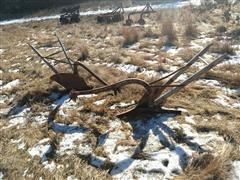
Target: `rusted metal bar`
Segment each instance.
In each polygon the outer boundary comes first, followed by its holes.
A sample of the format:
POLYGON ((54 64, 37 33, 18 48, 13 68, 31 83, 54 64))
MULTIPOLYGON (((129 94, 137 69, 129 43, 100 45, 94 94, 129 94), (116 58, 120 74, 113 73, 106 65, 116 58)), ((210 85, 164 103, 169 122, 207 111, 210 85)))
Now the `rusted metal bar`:
POLYGON ((97 21, 100 23, 109 23, 118 22, 124 20, 124 15, 123 17, 124 11, 124 10, 122 6, 120 6, 118 7, 111 12, 109 13, 101 14, 97 16, 97 21))
POLYGON ((88 90, 93 88, 91 87, 85 82, 84 78, 83 78, 77 74, 71 73, 58 73, 53 75, 49 78, 54 81, 55 81, 59 84, 63 86, 66 90, 70 91, 74 89, 77 90, 81 91, 82 90, 88 90))
POLYGON ((210 48, 212 44, 210 44, 208 45, 202 50, 197 54, 184 66, 165 76, 161 78, 151 82, 150 85, 155 84, 175 74, 175 76, 174 76, 168 81, 163 85, 168 85, 170 84, 176 79, 185 71, 194 63, 198 60, 198 58, 207 52, 209 48, 210 48))
MULTIPOLYGON (((103 92, 112 90, 122 88, 120 87, 126 86, 131 84, 135 84, 139 85, 143 87, 148 91, 149 91, 154 88, 159 87, 163 87, 162 85, 152 86, 150 85, 145 81, 141 79, 135 78, 128 78, 130 79, 123 80, 110 85, 108 85, 101 87, 89 90, 83 91, 74 91, 76 90, 71 91, 71 96, 75 97, 79 95, 93 94, 97 94, 103 92)), ((180 85, 178 85, 169 85, 169 87, 176 87, 180 85)))
POLYGON ((57 54, 61 53, 63 51, 58 50, 60 51, 57 51, 46 56, 44 57, 47 58, 48 58, 57 54))
POLYGON ((148 84, 152 85, 155 84, 171 76, 181 70, 183 67, 182 67, 178 69, 171 73, 170 73, 167 75, 159 79, 153 81, 148 84))
POLYGON ((147 90, 151 89, 150 88, 150 86, 146 81, 139 79, 135 78, 131 78, 129 79, 123 80, 113 84, 102 87, 96 88, 91 90, 81 91, 71 91, 71 95, 74 96, 89 94, 95 94, 100 93, 105 91, 109 91, 115 89, 128 85, 133 84, 137 84, 142 86, 143 87, 147 90))
POLYGON ((226 57, 226 54, 225 54, 221 56, 206 66, 205 67, 194 74, 186 80, 180 84, 182 86, 176 87, 170 91, 169 91, 157 98, 154 102, 155 105, 158 105, 162 103, 169 97, 178 92, 184 87, 190 83, 196 80, 203 74, 215 66, 220 63, 224 60, 224 57, 226 57))
POLYGON ((41 58, 52 71, 56 74, 59 72, 53 67, 55 66, 53 66, 48 62, 46 58, 43 57, 40 53, 39 51, 38 53, 38 50, 34 48, 31 44, 28 44, 35 53, 41 58))
POLYGON ((54 61, 55 64, 60 64, 58 63, 67 64, 69 63, 63 60, 65 59, 60 59, 60 60, 50 57, 49 57, 46 59, 54 61))
POLYGON ((149 2, 147 2, 146 6, 140 11, 130 12, 128 15, 128 19, 126 21, 126 25, 131 26, 133 22, 133 21, 130 16, 136 14, 140 14, 140 20, 139 18, 138 22, 140 25, 144 25, 145 24, 145 20, 143 19, 143 15, 146 14, 154 13, 155 12, 151 6, 149 2))
POLYGON ((199 59, 199 57, 206 53, 208 50, 212 45, 213 44, 208 44, 205 48, 198 53, 189 61, 188 62, 184 67, 180 68, 180 70, 175 73, 168 81, 162 85, 166 87, 163 87, 159 92, 160 95, 166 88, 170 84, 174 81, 181 75, 193 64, 199 59))
POLYGON ((162 105, 169 97, 178 92, 185 86, 199 78, 202 74, 206 72, 218 64, 224 59, 225 55, 218 58, 194 74, 189 78, 180 84, 178 85, 172 83, 192 65, 200 59, 202 59, 201 56, 206 53, 212 44, 208 45, 195 55, 186 65, 167 75, 149 83, 141 79, 135 78, 131 78, 127 79, 111 84, 110 85, 85 65, 81 62, 75 61, 68 56, 65 48, 63 44, 57 35, 58 42, 59 42, 63 51, 67 61, 62 60, 58 60, 50 56, 56 55, 59 52, 55 52, 45 57, 42 56, 33 46, 29 45, 33 50, 51 69, 55 74, 49 78, 55 81, 61 85, 66 89, 70 91, 70 98, 75 99, 78 95, 91 94, 95 94, 107 91, 114 91, 115 93, 119 92, 121 88, 128 85, 135 84, 140 86, 144 88, 145 92, 135 107, 121 114, 121 115, 125 115, 137 113, 142 112, 140 111, 157 113, 162 111, 162 105), (85 70, 103 85, 102 87, 94 88, 94 89, 87 84, 83 77, 80 76, 78 72, 78 65, 85 70), (47 60, 52 60, 56 63, 61 63, 70 65, 73 73, 58 73, 56 69, 47 60), (169 77, 171 78, 161 85, 156 84, 164 79, 168 78, 169 77), (167 87, 174 87, 166 92, 164 91, 167 87), (163 95, 162 92, 165 92, 163 95))
POLYGON ((70 59, 67 54, 66 50, 63 44, 57 34, 55 34, 61 47, 68 62, 70 67, 72 70, 73 72, 74 70, 72 63, 71 65, 70 59))
POLYGON ((100 82, 104 85, 108 85, 109 84, 102 79, 95 73, 86 66, 80 62, 76 61, 78 62, 74 62, 74 65, 78 65, 85 69, 86 70, 100 82))
POLYGON ((208 63, 201 57, 198 58, 203 61, 206 65, 210 64, 208 63))

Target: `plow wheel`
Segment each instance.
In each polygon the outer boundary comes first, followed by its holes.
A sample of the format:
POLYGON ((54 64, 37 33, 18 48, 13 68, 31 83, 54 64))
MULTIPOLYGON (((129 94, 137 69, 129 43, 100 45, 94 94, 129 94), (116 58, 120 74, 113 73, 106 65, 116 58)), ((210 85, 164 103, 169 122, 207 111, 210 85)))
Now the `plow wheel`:
POLYGON ((116 117, 121 118, 142 117, 141 118, 147 117, 146 118, 159 114, 164 113, 166 113, 181 114, 181 111, 175 110, 173 110, 163 109, 161 105, 154 105, 154 99, 156 99, 159 95, 158 93, 160 89, 159 87, 150 87, 145 93, 136 105, 136 106, 124 112, 117 114, 116 117))
POLYGON ((126 21, 126 25, 129 26, 131 26, 133 24, 133 20, 131 19, 127 19, 126 21))
POLYGON ((141 18, 138 20, 138 22, 140 25, 144 25, 145 24, 145 20, 141 18))

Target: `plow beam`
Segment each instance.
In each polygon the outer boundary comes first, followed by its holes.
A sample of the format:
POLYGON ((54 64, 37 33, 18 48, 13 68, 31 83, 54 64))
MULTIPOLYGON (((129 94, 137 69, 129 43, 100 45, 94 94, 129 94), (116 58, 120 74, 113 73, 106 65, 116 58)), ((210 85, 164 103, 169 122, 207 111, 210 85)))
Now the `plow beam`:
POLYGON ((167 98, 178 92, 183 88, 192 82, 198 79, 203 74, 211 69, 223 61, 226 55, 227 54, 225 54, 221 56, 206 66, 202 69, 197 72, 190 77, 188 79, 181 83, 179 87, 176 87, 162 95, 155 100, 154 103, 156 105, 162 104, 167 98))

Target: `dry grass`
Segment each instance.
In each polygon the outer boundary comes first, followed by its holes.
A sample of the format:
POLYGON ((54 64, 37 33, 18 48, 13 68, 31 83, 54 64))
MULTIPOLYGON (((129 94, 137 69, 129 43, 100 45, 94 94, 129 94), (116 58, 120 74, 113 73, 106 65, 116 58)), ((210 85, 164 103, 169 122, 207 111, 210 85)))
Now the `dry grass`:
MULTIPOLYGON (((211 131, 213 131, 217 132, 227 141, 231 143, 233 144, 231 145, 236 145, 240 143, 240 139, 239 137, 240 133, 235 129, 239 128, 239 125, 237 121, 237 118, 232 117, 233 121, 231 126, 229 122, 222 122, 222 121, 217 124, 213 122, 210 122, 206 123, 202 122, 196 125, 195 126, 196 130, 199 132, 207 133, 211 131)), ((231 118, 230 115, 229 118, 231 118)), ((240 158, 239 155, 238 158, 240 158)))
POLYGON ((216 27, 216 33, 225 33, 227 30, 226 26, 222 25, 220 25, 216 27))
POLYGON ((238 27, 236 27, 236 28, 232 30, 229 34, 234 38, 232 39, 239 39, 240 35, 240 28, 238 27))
MULTIPOLYGON (((126 74, 119 70, 110 68, 111 67, 101 66, 102 65, 94 66, 95 65, 91 66, 91 70, 94 72, 100 77, 107 82, 110 83, 110 84, 118 81, 127 78, 127 74, 126 74)), ((99 83, 100 82, 96 82, 96 80, 91 76, 89 80, 90 83, 94 83, 98 85, 99 83)))
POLYGON ((234 148, 230 145, 226 145, 224 146, 219 146, 218 152, 214 155, 208 152, 201 154, 196 154, 192 157, 188 166, 184 171, 184 174, 176 178, 177 179, 181 180, 185 179, 194 180, 206 180, 213 179, 224 180, 230 177, 231 164, 230 160, 231 158, 231 154, 234 148))
POLYGON ((167 38, 165 37, 160 37, 157 43, 157 47, 160 49, 166 44, 167 40, 167 38))
POLYGON ((159 34, 153 30, 151 29, 153 28, 149 28, 145 30, 145 32, 144 36, 150 38, 158 38, 159 36, 159 34))
POLYGON ((141 37, 141 31, 140 33, 139 29, 130 27, 131 28, 123 28, 122 32, 123 38, 124 36, 123 46, 131 45, 139 41, 141 37))
POLYGON ((166 43, 173 43, 177 41, 177 39, 176 30, 175 30, 173 22, 170 20, 166 20, 168 21, 164 21, 162 24, 161 34, 164 36, 166 36, 167 40, 166 43))
POLYGON ((181 50, 180 50, 177 55, 177 56, 182 58, 183 60, 187 62, 188 61, 195 55, 195 52, 190 48, 185 48, 181 50))
POLYGON ((52 172, 51 172, 42 165, 40 158, 36 157, 32 158, 28 152, 28 148, 30 148, 40 140, 44 138, 51 138, 51 134, 48 133, 46 127, 43 126, 34 128, 28 125, 24 128, 21 128, 17 131, 10 129, 1 130, 0 139, 1 137, 0 150, 0 168, 4 175, 4 178, 9 179, 16 179, 23 176, 25 170, 27 175, 23 178, 42 178, 46 179, 50 177, 58 179, 65 179, 69 176, 73 176, 77 178, 92 179, 111 179, 107 173, 108 172, 98 170, 91 166, 87 164, 87 162, 81 159, 74 154, 67 156, 57 156, 49 157, 49 161, 61 165, 52 172), (25 148, 21 150, 18 149, 18 145, 13 143, 9 142, 10 139, 15 140, 22 139, 20 140, 26 143, 25 148))
POLYGON ((210 52, 215 53, 223 54, 226 53, 232 55, 236 54, 235 53, 234 48, 232 48, 230 43, 228 42, 221 42, 216 41, 212 43, 214 44, 213 45, 210 49, 210 52))
POLYGON ((239 71, 240 65, 236 64, 237 65, 227 64, 226 64, 219 67, 214 70, 210 71, 206 73, 205 77, 218 80, 219 81, 229 86, 235 87, 239 87, 240 85, 240 73, 239 71))
POLYGON ((79 55, 78 60, 81 61, 86 60, 89 56, 89 54, 88 47, 84 45, 81 45, 79 49, 79 55))
POLYGON ((149 59, 147 58, 149 57, 143 54, 133 54, 131 57, 131 58, 130 62, 128 62, 126 63, 132 64, 137 66, 142 67, 146 66, 146 64, 145 60, 149 59))
POLYGON ((113 54, 110 58, 110 62, 112 62, 116 64, 119 64, 123 62, 123 59, 122 59, 120 54, 118 53, 113 54))
POLYGON ((198 35, 198 31, 196 27, 193 23, 194 22, 188 22, 187 26, 186 24, 185 26, 184 33, 186 37, 191 38, 196 38, 198 35))
MULTIPOLYGON (((124 38, 124 45, 136 43, 144 36, 154 38, 158 36, 161 28, 161 24, 150 24, 154 27, 144 30, 137 28, 125 28, 119 33, 120 24, 105 26, 101 26, 95 23, 94 17, 85 17, 80 24, 65 26, 60 26, 53 20, 44 22, 28 23, 21 25, 12 25, 0 28, 0 47, 6 50, 1 57, 5 60, 0 66, 4 71, 3 79, 4 83, 18 78, 21 82, 21 86, 3 93, 10 96, 16 94, 14 101, 9 103, 10 107, 17 102, 27 103, 30 108, 32 114, 48 111, 48 106, 51 102, 46 98, 53 92, 62 90, 59 86, 49 81, 48 77, 53 73, 42 65, 25 43, 38 41, 37 46, 56 41, 53 32, 57 31, 68 49, 72 50, 71 57, 86 59, 90 52, 91 59, 91 69, 110 84, 128 77, 136 77, 151 81, 150 77, 143 74, 140 76, 135 73, 127 74, 110 67, 92 64, 109 61, 116 63, 128 63, 140 66, 146 66, 144 61, 150 58, 140 54, 124 53, 128 48, 123 48, 117 43, 110 42, 124 38), (12 65, 19 63, 16 68, 20 68, 20 72, 14 73, 8 72, 12 65), (84 40, 85 49, 78 46, 80 40, 84 40), (30 62, 24 61, 28 56, 33 57, 30 62), (83 52, 82 56, 79 51, 83 52)), ((105 170, 99 170, 87 164, 87 158, 76 153, 71 155, 49 157, 49 161, 53 161, 58 165, 63 165, 51 172, 44 168, 39 158, 31 159, 27 150, 42 139, 49 137, 54 145, 58 148, 57 142, 61 140, 63 134, 56 134, 44 125, 33 127, 29 118, 26 126, 1 130, 0 137, 0 166, 5 178, 12 179, 22 177, 24 171, 29 168, 28 175, 33 174, 34 177, 47 179, 51 178, 64 179, 71 175, 80 179, 112 179, 105 170), (17 139, 21 138, 26 144, 26 150, 18 150, 18 146, 10 143, 10 139, 17 139)), ((239 124, 240 114, 236 109, 224 107, 209 100, 217 98, 217 90, 213 88, 194 86, 187 86, 183 91, 168 99, 165 107, 181 107, 189 110, 176 118, 180 122, 184 122, 185 115, 193 115, 196 119, 195 129, 200 132, 216 131, 235 147, 240 144, 239 124), (219 113, 223 119, 219 120, 214 116, 219 113)), ((76 122, 83 127, 90 129, 89 134, 84 141, 94 146, 96 145, 96 137, 110 128, 109 123, 116 114, 130 108, 117 108, 109 111, 109 107, 120 102, 138 101, 144 91, 141 87, 129 86, 122 89, 121 93, 116 96, 112 96, 112 92, 99 94, 98 98, 81 99, 76 109, 67 112, 70 118, 57 117, 55 121, 67 124, 76 122), (95 100, 107 99, 102 105, 92 105, 95 100), (93 113, 100 115, 96 120, 91 117, 93 113), (77 108, 84 104, 83 109, 77 108)), ((216 153, 199 154, 193 157, 180 179, 220 179, 228 176, 229 161, 240 156, 236 152, 234 156, 226 150, 216 153)), ((168 41, 176 42, 179 24, 176 20, 177 15, 176 11, 163 11, 161 17, 163 37, 159 38, 159 49, 168 41), (173 21, 167 21, 171 17, 173 21)), ((224 65, 209 72, 205 77, 211 77, 234 87, 239 87, 239 66, 224 65)), ((159 63, 157 67, 146 67, 165 72, 165 66, 168 62, 168 55, 161 52, 157 59, 159 63)), ((136 142, 131 139, 131 128, 123 125, 122 130, 130 135, 116 144, 120 145, 136 146, 136 142)), ((189 49, 185 49, 180 56, 186 61, 192 57, 192 53, 189 49)), ((101 86, 92 77, 83 73, 89 83, 95 86, 101 86)), ((182 142, 185 134, 181 130, 175 130, 178 135, 177 141, 182 142)), ((147 48, 158 45, 149 42, 146 37, 146 44, 142 43, 142 48, 147 48)), ((97 148, 94 152, 99 155, 106 156, 102 148, 97 148)), ((7 126, 8 119, 0 121, 0 128, 7 126)), ((105 165, 107 170, 113 165, 110 161, 105 165)), ((61 72, 65 72, 67 68, 62 66, 61 72)), ((224 47, 221 52, 231 48, 224 47)), ((240 98, 235 95, 230 98, 240 98)), ((231 35, 238 34, 238 30, 231 35)), ((45 49, 40 52, 45 53, 45 49)), ((233 151, 230 146, 229 151, 233 151)), ((63 55, 58 57, 62 59, 63 55)))

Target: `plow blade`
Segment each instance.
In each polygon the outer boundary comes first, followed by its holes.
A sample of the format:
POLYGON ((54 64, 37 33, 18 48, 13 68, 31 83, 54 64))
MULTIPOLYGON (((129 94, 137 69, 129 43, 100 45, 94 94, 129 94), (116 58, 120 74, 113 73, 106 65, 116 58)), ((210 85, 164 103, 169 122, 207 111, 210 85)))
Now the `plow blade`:
POLYGON ((87 90, 92 89, 86 83, 83 78, 79 77, 78 74, 66 73, 57 73, 59 74, 55 74, 50 77, 51 80, 55 81, 61 85, 69 91, 73 89, 78 90, 87 90))

